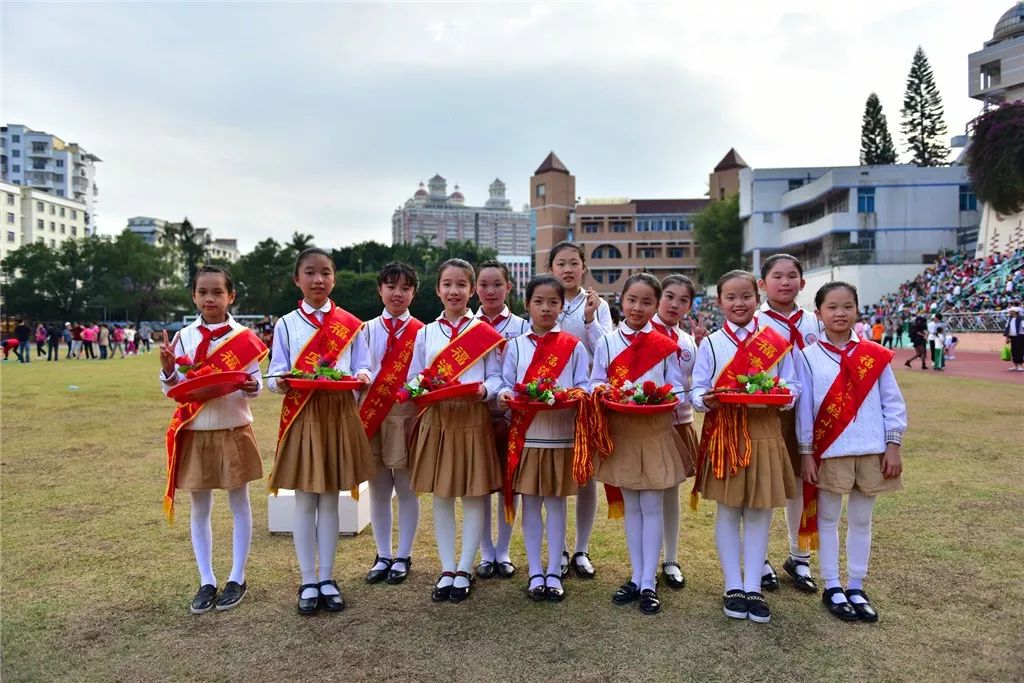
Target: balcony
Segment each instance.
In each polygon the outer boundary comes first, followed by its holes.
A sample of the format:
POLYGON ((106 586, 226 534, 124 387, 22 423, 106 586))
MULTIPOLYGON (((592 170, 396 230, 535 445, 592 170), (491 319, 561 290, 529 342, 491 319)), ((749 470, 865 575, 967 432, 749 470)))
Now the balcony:
POLYGON ((832 213, 806 224, 784 230, 779 235, 779 247, 783 248, 792 245, 800 244, 818 239, 833 232, 846 232, 863 229, 858 218, 862 214, 848 213, 832 213))
POLYGON ((39 149, 33 147, 29 150, 26 151, 26 155, 30 158, 50 158, 52 155, 50 151, 47 148, 39 149))
POLYGON ((34 187, 49 188, 53 188, 53 181, 50 173, 37 171, 26 171, 26 184, 34 187))

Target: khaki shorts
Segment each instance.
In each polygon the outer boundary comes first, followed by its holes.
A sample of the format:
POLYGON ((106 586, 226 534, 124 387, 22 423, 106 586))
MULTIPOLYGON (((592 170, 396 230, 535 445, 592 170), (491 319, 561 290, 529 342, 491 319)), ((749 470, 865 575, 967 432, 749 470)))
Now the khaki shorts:
POLYGON ((867 496, 875 496, 881 493, 899 490, 903 487, 901 476, 885 480, 881 468, 882 454, 867 455, 826 458, 822 460, 818 470, 818 488, 837 494, 847 494, 855 489, 867 496))

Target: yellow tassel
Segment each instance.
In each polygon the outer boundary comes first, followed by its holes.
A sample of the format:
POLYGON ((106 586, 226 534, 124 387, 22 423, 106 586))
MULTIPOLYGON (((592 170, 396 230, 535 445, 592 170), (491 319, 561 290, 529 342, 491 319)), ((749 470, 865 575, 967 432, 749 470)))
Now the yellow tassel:
POLYGON ((817 532, 813 532, 809 533, 800 533, 798 537, 798 545, 799 549, 805 551, 818 550, 819 546, 819 536, 817 532))
POLYGON ((699 498, 699 494, 695 490, 691 492, 689 503, 689 506, 692 511, 696 512, 698 508, 699 498))
POLYGON ((358 485, 350 490, 350 494, 353 500, 357 502, 359 501, 359 487, 358 485))
POLYGON ((174 512, 173 499, 169 499, 165 497, 163 501, 163 510, 169 526, 173 525, 174 517, 174 512))
POLYGON ((515 518, 515 508, 506 503, 504 506, 504 513, 506 522, 510 525, 514 524, 515 518))
POLYGON ((608 519, 622 519, 624 516, 624 504, 620 502, 616 503, 613 503, 609 505, 608 519))

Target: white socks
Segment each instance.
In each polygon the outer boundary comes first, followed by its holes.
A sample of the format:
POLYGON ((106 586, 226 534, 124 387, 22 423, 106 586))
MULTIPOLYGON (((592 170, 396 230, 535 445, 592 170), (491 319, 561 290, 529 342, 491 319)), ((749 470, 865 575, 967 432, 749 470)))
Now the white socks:
MULTIPOLYGON (((338 540, 339 525, 338 506, 339 493, 335 491, 318 494, 295 490, 295 513, 293 527, 293 538, 303 584, 313 584, 331 579, 338 540), (316 570, 316 557, 318 553, 320 562, 319 574, 316 570)), ((336 595, 337 591, 331 586, 325 586, 319 591, 326 595, 336 595)), ((305 589, 302 594, 303 598, 316 597, 316 589, 305 589)))
MULTIPOLYGON (((472 564, 483 533, 484 508, 487 496, 463 497, 463 547, 457 568, 455 558, 456 543, 455 524, 455 498, 433 495, 433 511, 436 542, 443 572, 453 572, 457 570, 469 573, 472 569, 472 564)), ((458 576, 454 583, 455 587, 463 588, 469 585, 469 580, 458 576)), ((452 578, 444 577, 438 583, 438 587, 453 585, 452 578)))
MULTIPOLYGON (((200 576, 201 585, 218 585, 213 571, 212 552, 212 522, 213 490, 190 491, 191 505, 191 536, 197 566, 200 576)), ((228 491, 228 499, 233 518, 232 545, 232 569, 228 581, 235 581, 240 584, 245 582, 245 570, 251 544, 252 532, 252 521, 247 484, 228 491)))
MULTIPOLYGON (((394 469, 382 468, 369 482, 371 520, 378 555, 382 558, 409 557, 418 526, 420 510, 418 498, 411 487, 411 472, 407 469, 394 469), (397 554, 392 554, 392 489, 398 494, 398 534, 399 540, 397 554)), ((381 563, 376 563, 373 568, 380 570, 385 566, 381 563)), ((403 570, 408 568, 400 564, 397 569, 403 570)))
MULTIPOLYGON (((798 492, 796 497, 786 500, 785 514, 789 538, 790 556, 794 561, 809 562, 811 555, 809 551, 799 549, 799 531, 800 523, 803 512, 803 504, 802 483, 798 482, 798 492)), ((797 564, 795 570, 799 575, 810 577, 810 567, 802 564, 797 564)))
POLYGON ((623 495, 626 539, 632 566, 631 580, 641 588, 654 590, 658 559, 661 551, 663 530, 662 503, 664 493, 659 490, 638 491, 627 489, 621 489, 623 495))
MULTIPOLYGON (((433 495, 432 500, 435 538, 442 571, 455 573, 456 569, 455 552, 455 498, 433 495)), ((452 577, 442 577, 437 585, 443 587, 452 585, 452 577)))
MULTIPOLYGON (((849 589, 862 589, 867 570, 871 544, 871 519, 875 497, 864 495, 854 489, 849 495, 847 506, 848 527, 847 538, 847 566, 849 578, 849 589)), ((842 495, 819 489, 818 495, 819 556, 822 575, 827 588, 841 585, 839 579, 839 548, 838 525, 842 510, 842 495)), ((855 596, 852 601, 862 601, 859 597, 855 596)))
POLYGON ((745 592, 761 593, 761 572, 768 547, 770 526, 773 510, 744 507, 742 512, 743 520, 743 583, 745 592))
MULTIPOLYGON (((530 576, 545 574, 560 577, 560 569, 562 546, 558 539, 564 539, 566 528, 566 499, 557 497, 545 497, 525 495, 522 498, 522 523, 524 540, 530 576), (548 559, 546 572, 543 569, 541 555, 544 527, 541 510, 543 505, 547 513, 548 559)), ((530 588, 545 584, 545 578, 531 579, 530 588)), ((558 578, 558 587, 562 586, 558 578)))
MULTIPOLYGON (((678 562, 678 548, 680 529, 680 498, 679 485, 664 490, 662 506, 663 516, 663 528, 664 562, 678 562)), ((663 571, 672 574, 678 578, 682 576, 681 572, 676 566, 670 566, 663 571)))
MULTIPOLYGON (((511 539, 513 532, 513 526, 506 521, 504 511, 504 493, 498 492, 495 496, 487 495, 484 507, 483 535, 480 545, 481 560, 485 562, 509 562, 511 539), (498 525, 497 544, 493 541, 491 533, 492 527, 492 498, 497 498, 497 517, 498 525)), ((520 496, 516 494, 513 500, 513 507, 518 509, 520 496)))
POLYGON ((761 575, 768 544, 768 535, 772 513, 772 509, 739 508, 717 503, 715 538, 725 582, 725 590, 743 590, 747 592, 761 592, 761 575), (740 531, 741 520, 743 524, 742 542, 740 531))
MULTIPOLYGON (((474 559, 484 533, 484 525, 485 509, 489 501, 489 496, 479 496, 465 497, 461 498, 463 507, 462 548, 458 569, 467 573, 472 572, 474 559)), ((460 588, 466 588, 470 582, 468 578, 462 577, 457 577, 453 586, 460 588)))
POLYGON ((584 486, 579 488, 576 498, 576 527, 575 552, 588 552, 590 539, 595 521, 597 512, 599 483, 592 479, 584 486))

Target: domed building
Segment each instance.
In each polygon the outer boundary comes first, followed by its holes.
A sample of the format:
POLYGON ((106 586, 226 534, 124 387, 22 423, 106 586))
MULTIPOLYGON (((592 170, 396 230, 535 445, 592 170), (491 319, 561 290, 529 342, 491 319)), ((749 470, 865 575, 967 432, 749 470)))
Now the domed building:
POLYGON ((992 38, 984 44, 983 50, 969 54, 969 97, 981 100, 985 105, 1024 99, 1024 2, 1015 2, 995 23, 992 38))

